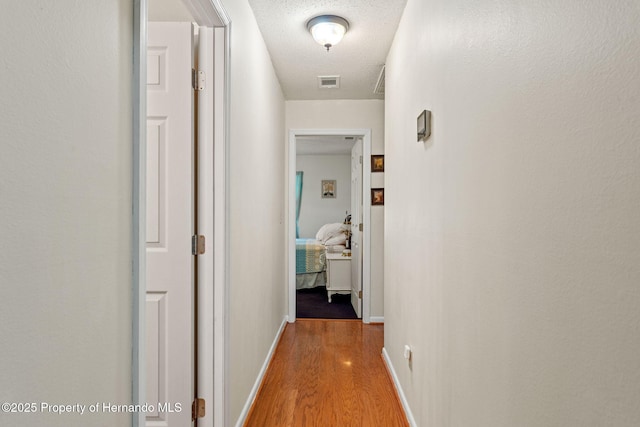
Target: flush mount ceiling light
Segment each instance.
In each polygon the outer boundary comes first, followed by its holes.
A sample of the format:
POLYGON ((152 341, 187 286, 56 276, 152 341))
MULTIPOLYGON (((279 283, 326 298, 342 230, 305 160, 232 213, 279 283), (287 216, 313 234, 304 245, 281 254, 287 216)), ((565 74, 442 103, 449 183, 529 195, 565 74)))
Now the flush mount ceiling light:
POLYGON ((310 32, 315 40, 329 51, 329 48, 339 43, 349 28, 349 24, 347 20, 341 17, 333 15, 322 15, 313 18, 307 22, 307 28, 310 32))

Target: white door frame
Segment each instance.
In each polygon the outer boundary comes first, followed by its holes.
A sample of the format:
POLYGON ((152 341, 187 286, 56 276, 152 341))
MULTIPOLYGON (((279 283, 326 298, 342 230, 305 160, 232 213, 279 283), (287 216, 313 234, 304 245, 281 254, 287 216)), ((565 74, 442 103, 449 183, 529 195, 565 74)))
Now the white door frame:
POLYGON ((288 181, 288 228, 287 232, 289 309, 288 322, 293 323, 296 319, 296 279, 295 268, 296 264, 295 255, 295 223, 296 219, 295 186, 296 160, 297 147, 296 140, 297 136, 329 136, 342 135, 359 136, 363 138, 363 178, 362 182, 363 188, 363 259, 362 288, 363 292, 362 309, 362 321, 370 324, 371 276, 371 266, 370 227, 371 208, 370 193, 371 168, 369 160, 371 153, 371 129, 289 129, 289 160, 287 177, 288 181))
MULTIPOLYGON (((206 216, 211 220, 214 236, 207 236, 214 249, 202 259, 213 283, 206 283, 213 287, 213 299, 206 300, 200 311, 208 321, 203 322, 200 345, 213 349, 201 364, 206 365, 204 372, 213 372, 213 382, 204 380, 206 396, 199 396, 207 401, 207 416, 198 425, 208 427, 227 425, 229 417, 228 384, 226 376, 228 360, 228 292, 229 260, 227 256, 229 248, 228 203, 229 104, 230 46, 231 21, 219 0, 182 0, 200 26, 215 27, 215 85, 216 93, 214 103, 215 130, 214 141, 214 179, 207 190, 214 194, 214 204, 206 208, 206 216)), ((133 174, 132 191, 133 213, 132 248, 132 404, 146 404, 145 389, 146 383, 145 366, 146 356, 145 349, 146 255, 145 241, 146 219, 146 124, 147 16, 148 0, 133 0, 134 18, 133 53, 134 71, 132 88, 133 116, 133 174)), ((143 427, 145 423, 145 413, 133 413, 132 426, 143 427)))

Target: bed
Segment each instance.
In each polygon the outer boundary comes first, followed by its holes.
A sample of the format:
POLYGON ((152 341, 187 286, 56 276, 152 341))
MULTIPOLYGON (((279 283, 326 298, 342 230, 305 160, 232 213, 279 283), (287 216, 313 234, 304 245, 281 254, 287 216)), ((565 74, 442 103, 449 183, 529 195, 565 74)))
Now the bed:
POLYGON ((349 229, 344 223, 333 223, 329 224, 325 224, 318 232, 315 239, 311 238, 296 238, 296 289, 307 289, 322 286, 326 286, 326 256, 327 252, 333 252, 340 253, 345 249, 346 237, 345 231, 349 229))
POLYGON ((315 239, 296 239, 296 289, 304 289, 313 288, 326 285, 326 248, 322 243, 315 239))

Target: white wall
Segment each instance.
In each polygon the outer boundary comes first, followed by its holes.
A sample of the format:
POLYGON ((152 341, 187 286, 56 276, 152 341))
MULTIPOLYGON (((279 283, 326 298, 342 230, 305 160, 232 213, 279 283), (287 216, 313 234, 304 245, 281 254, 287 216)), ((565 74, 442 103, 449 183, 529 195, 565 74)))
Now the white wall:
POLYGON ((419 426, 640 426, 640 220, 640 31, 640 11, 635 0, 605 1, 526 2, 515 0, 409 0, 386 64, 385 344, 419 426), (416 117, 425 108, 433 111, 433 134, 425 144, 415 142, 416 117), (401 352, 405 342, 413 347, 412 367, 407 366, 401 352))
MULTIPOLYGON (((132 197, 132 2, 128 0, 110 1, 33 0, 26 2, 3 2, 0 18, 0 189, 0 342, 0 401, 62 404, 106 402, 131 403, 132 311, 131 293, 132 197)), ((131 414, 58 415, 49 413, 9 414, 0 412, 0 425, 93 426, 125 426, 131 423, 131 414)))
POLYGON ((231 93, 229 213, 230 229, 230 257, 229 358, 228 381, 230 388, 230 419, 235 425, 286 312, 286 294, 284 228, 285 196, 284 99, 268 53, 247 0, 224 0, 224 6, 231 19, 231 93))
MULTIPOLYGON (((341 129, 366 128, 371 129, 372 146, 372 154, 384 154, 384 101, 380 100, 304 100, 302 101, 286 101, 286 129, 341 129)), ((371 210, 371 308, 370 315, 378 318, 384 316, 383 267, 384 245, 383 241, 384 207, 375 205, 371 210)), ((384 173, 371 173, 371 184, 373 188, 384 187, 384 173)))
POLYGON ((195 22, 195 20, 185 5, 182 0, 147 0, 148 9, 147 16, 148 21, 151 22, 157 21, 158 22, 195 22))
POLYGON ((300 238, 314 238, 318 230, 325 224, 330 223, 343 222, 347 212, 351 212, 351 156, 348 154, 336 155, 297 155, 296 171, 303 171, 303 186, 299 222, 300 238), (326 179, 337 180, 336 198, 321 198, 321 181, 326 179))

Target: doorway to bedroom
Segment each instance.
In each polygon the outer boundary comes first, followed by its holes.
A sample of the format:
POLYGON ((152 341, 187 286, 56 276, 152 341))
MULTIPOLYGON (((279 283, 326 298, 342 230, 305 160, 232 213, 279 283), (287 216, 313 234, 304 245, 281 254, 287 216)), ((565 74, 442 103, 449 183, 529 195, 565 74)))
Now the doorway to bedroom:
POLYGON ((365 273, 369 270, 368 229, 368 217, 363 192, 365 173, 365 151, 370 153, 370 130, 352 130, 312 131, 292 131, 290 136, 289 191, 290 220, 289 237, 289 320, 293 321, 298 318, 351 319, 362 318, 365 323, 369 322, 368 278, 365 273))

